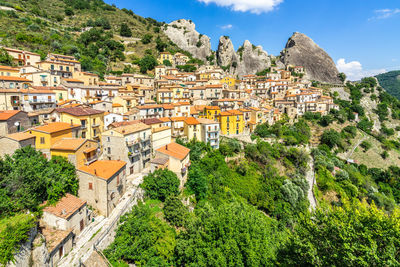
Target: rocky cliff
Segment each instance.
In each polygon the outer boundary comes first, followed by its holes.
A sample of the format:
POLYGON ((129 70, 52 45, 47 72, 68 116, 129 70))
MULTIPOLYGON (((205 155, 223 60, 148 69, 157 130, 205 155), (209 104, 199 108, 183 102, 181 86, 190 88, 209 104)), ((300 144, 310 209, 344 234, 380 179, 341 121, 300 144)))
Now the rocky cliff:
POLYGON ((167 25, 164 29, 164 33, 179 47, 184 50, 189 52, 196 58, 206 61, 206 57, 210 56, 212 52, 211 47, 210 39, 208 36, 204 35, 198 33, 195 28, 195 24, 190 20, 180 19, 181 20, 174 21, 167 25))
POLYGON ((237 75, 240 77, 247 74, 254 74, 271 66, 271 60, 267 52, 263 50, 262 46, 255 46, 246 40, 242 46, 235 52, 233 45, 230 39, 226 36, 222 36, 219 41, 217 53, 217 62, 219 66, 229 67, 229 73, 237 75))
POLYGON ((294 65, 305 66, 307 73, 307 78, 311 80, 315 80, 328 83, 342 83, 338 77, 339 73, 334 62, 331 57, 310 38, 304 34, 296 32, 289 39, 284 50, 281 53, 281 62, 287 66, 290 65, 294 65))

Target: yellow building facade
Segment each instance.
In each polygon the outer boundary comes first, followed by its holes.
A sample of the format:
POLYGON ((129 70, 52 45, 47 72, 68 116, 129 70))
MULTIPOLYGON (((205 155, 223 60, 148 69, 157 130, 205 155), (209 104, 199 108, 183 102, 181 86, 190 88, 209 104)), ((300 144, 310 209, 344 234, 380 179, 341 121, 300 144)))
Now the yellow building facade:
POLYGON ((98 145, 96 141, 80 138, 63 138, 52 145, 50 149, 51 156, 60 156, 65 158, 69 160, 73 164, 74 164, 77 169, 92 162, 97 159, 97 151, 98 145))
POLYGON ((61 122, 48 123, 49 124, 30 129, 28 132, 36 137, 35 141, 35 145, 36 149, 43 150, 49 150, 53 144, 60 140, 64 138, 75 138, 79 137, 79 131, 80 125, 73 124, 61 122))
POLYGON ((220 80, 221 85, 222 84, 226 84, 230 87, 234 87, 236 83, 236 79, 231 77, 226 77, 220 80))
POLYGON ((218 115, 218 120, 220 124, 220 129, 222 134, 227 135, 236 135, 241 134, 243 133, 245 128, 245 124, 242 112, 235 110, 230 110, 225 112, 221 112, 219 116, 218 115))
POLYGON ((91 139, 98 141, 100 140, 101 134, 104 130, 104 111, 97 110, 89 108, 79 107, 73 107, 69 108, 61 108, 57 109, 60 115, 60 120, 63 122, 81 125, 82 134, 82 138, 91 139))

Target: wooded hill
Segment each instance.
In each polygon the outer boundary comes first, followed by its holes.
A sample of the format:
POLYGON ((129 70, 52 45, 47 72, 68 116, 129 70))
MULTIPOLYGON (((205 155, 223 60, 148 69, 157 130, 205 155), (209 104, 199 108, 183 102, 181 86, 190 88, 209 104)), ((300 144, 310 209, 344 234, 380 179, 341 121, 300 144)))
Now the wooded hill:
POLYGON ((0 35, 1 39, 0 44, 4 46, 23 49, 38 53, 44 58, 50 52, 75 56, 82 64, 83 70, 96 72, 101 75, 108 71, 115 70, 131 72, 126 63, 136 63, 147 54, 157 58, 157 52, 167 50, 172 51, 179 51, 178 47, 170 41, 160 28, 165 23, 149 18, 144 18, 127 9, 118 9, 113 5, 109 5, 100 0, 1 0, 0 5, 0 35))

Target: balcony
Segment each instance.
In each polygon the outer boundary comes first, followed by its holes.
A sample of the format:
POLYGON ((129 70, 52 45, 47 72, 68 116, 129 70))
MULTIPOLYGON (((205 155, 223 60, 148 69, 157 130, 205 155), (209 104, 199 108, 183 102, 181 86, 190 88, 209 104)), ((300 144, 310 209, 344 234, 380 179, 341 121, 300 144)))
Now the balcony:
POLYGON ((29 102, 31 104, 39 104, 54 103, 56 102, 55 99, 30 99, 29 102))
POLYGON ((97 159, 97 155, 95 155, 91 157, 85 159, 85 165, 89 165, 94 162, 97 161, 98 157, 97 159))
POLYGON ((100 125, 99 123, 94 123, 93 125, 92 123, 92 128, 96 128, 101 126, 100 125))

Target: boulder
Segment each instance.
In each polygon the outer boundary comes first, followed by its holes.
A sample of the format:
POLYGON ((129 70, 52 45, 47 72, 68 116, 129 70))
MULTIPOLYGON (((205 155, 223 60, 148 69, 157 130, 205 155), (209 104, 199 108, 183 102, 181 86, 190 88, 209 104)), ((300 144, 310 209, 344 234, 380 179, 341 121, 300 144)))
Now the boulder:
POLYGON ((170 23, 163 29, 165 33, 169 38, 173 42, 180 48, 191 53, 194 58, 200 59, 206 62, 206 58, 212 54, 211 45, 209 37, 198 33, 195 28, 195 24, 190 20, 180 19, 181 20, 174 21, 170 23))
POLYGON ((295 66, 303 66, 306 70, 306 78, 326 83, 338 84, 342 83, 338 76, 339 73, 334 62, 331 57, 310 38, 304 34, 295 32, 289 39, 284 50, 281 53, 281 62, 286 66, 290 65, 295 66))

